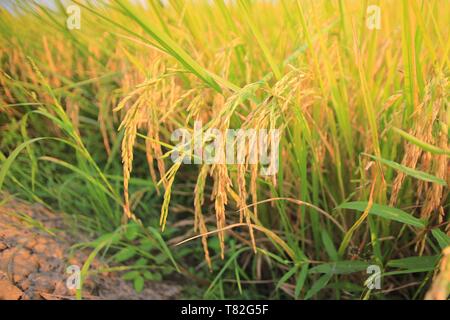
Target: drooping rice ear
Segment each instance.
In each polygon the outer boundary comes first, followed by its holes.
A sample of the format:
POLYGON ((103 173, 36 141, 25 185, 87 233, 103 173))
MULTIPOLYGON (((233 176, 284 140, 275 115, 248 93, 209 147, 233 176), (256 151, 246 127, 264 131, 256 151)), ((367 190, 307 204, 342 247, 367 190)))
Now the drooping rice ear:
MULTIPOLYGON (((160 191, 158 186, 157 183, 157 179, 155 170, 154 165, 153 150, 152 143, 150 139, 146 139, 145 143, 146 157, 147 163, 148 165, 151 178, 156 188, 156 191, 158 195, 160 195, 160 191)), ((149 118, 148 124, 147 133, 148 138, 153 136, 153 127, 151 122, 149 118)))
MULTIPOLYGON (((256 203, 258 202, 257 189, 257 183, 258 169, 258 165, 256 164, 252 164, 250 165, 251 169, 250 187, 250 191, 252 196, 252 203, 256 203)), ((253 210, 256 218, 258 218, 258 211, 256 205, 253 210)))
POLYGON ((194 231, 198 230, 202 236, 202 244, 206 261, 211 271, 212 265, 209 253, 208 245, 207 240, 207 232, 208 232, 203 214, 202 213, 202 207, 204 203, 204 193, 205 183, 209 169, 209 165, 203 165, 201 168, 197 178, 197 181, 194 192, 194 207, 195 211, 194 226, 194 231))
MULTIPOLYGON (((434 123, 435 121, 438 128, 436 132, 436 137, 433 137, 432 133, 433 127, 432 129, 433 122, 430 126, 429 131, 430 140, 432 139, 435 145, 436 145, 444 150, 448 150, 448 128, 446 128, 447 107, 447 102, 445 96, 445 88, 447 88, 448 82, 446 78, 439 81, 436 80, 436 95, 433 101, 433 111, 436 116, 432 118, 434 123), (440 127, 442 123, 442 129, 440 127)), ((425 201, 421 211, 421 217, 428 219, 434 210, 438 215, 435 217, 440 224, 444 217, 439 213, 444 210, 440 210, 445 202, 444 186, 434 183, 427 188, 425 195, 425 201)), ((428 152, 424 154, 428 154, 431 162, 432 162, 435 176, 449 182, 449 167, 450 163, 448 157, 443 154, 432 155, 428 152)))
POLYGON ((166 224, 168 215, 168 211, 171 197, 171 191, 176 174, 179 169, 181 165, 181 162, 177 162, 167 171, 165 176, 162 178, 167 181, 167 185, 165 187, 164 198, 163 203, 161 207, 160 224, 162 231, 164 231, 166 224))
MULTIPOLYGON (((245 174, 246 172, 245 168, 245 164, 238 164, 237 167, 237 179, 238 189, 239 199, 238 208, 240 209, 246 207, 246 201, 247 197, 246 184, 245 174)), ((243 221, 244 212, 241 209, 240 212, 239 222, 242 223, 243 221)))
POLYGON ((106 153, 109 157, 111 154, 110 139, 108 135, 107 124, 109 119, 107 116, 107 104, 105 103, 100 102, 99 105, 98 120, 100 127, 100 131, 105 149, 106 153))
POLYGON ((225 206, 227 205, 227 192, 231 185, 231 181, 228 175, 227 168, 225 164, 214 164, 212 167, 212 176, 214 180, 214 184, 212 198, 213 196, 216 216, 217 227, 220 231, 218 233, 221 251, 221 258, 224 259, 225 247, 224 241, 225 239, 225 235, 223 229, 225 228, 226 224, 225 206))
POLYGON ((425 300, 447 300, 450 293, 450 247, 446 247, 442 252, 442 257, 440 263, 440 269, 438 274, 434 278, 431 286, 425 296, 425 300))
POLYGON ((250 236, 253 249, 256 254, 256 243, 253 230, 250 211, 247 207, 246 198, 247 200, 247 193, 245 183, 245 164, 239 164, 237 172, 238 178, 238 192, 239 194, 238 205, 240 216, 240 223, 242 223, 244 217, 249 229, 250 236))
POLYGON ((129 183, 130 175, 132 170, 133 154, 133 148, 137 131, 137 126, 133 124, 128 124, 125 129, 125 134, 122 143, 122 157, 123 169, 124 181, 123 185, 124 189, 124 212, 127 217, 131 219, 131 214, 129 198, 129 183))
MULTIPOLYGON (((129 182, 132 169, 133 157, 133 151, 136 138, 138 125, 140 120, 140 113, 143 102, 142 96, 141 95, 127 111, 124 118, 119 127, 120 131, 123 127, 125 131, 121 146, 121 155, 123 167, 123 172, 124 180, 123 184, 124 190, 124 213, 127 218, 132 218, 132 213, 130 208, 129 193, 129 182)), ((119 110, 126 105, 122 102, 119 108, 115 110, 119 110)), ((132 98, 130 95, 125 98, 127 102, 132 98)))

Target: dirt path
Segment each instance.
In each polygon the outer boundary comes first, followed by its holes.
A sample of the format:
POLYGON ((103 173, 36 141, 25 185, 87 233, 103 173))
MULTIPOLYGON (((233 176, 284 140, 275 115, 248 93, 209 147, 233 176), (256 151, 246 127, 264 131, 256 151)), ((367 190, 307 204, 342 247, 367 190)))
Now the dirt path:
MULTIPOLYGON (((67 267, 71 265, 82 266, 89 252, 78 252, 72 256, 69 252, 71 241, 58 233, 51 234, 47 231, 57 229, 63 230, 64 224, 60 216, 47 210, 39 205, 29 205, 23 202, 11 199, 0 206, 0 299, 16 300, 25 299, 75 299, 75 289, 69 289, 66 283, 70 274, 66 273, 67 267)), ((165 299, 176 298, 180 293, 180 287, 172 283, 156 282, 147 282, 144 289, 140 294, 136 293, 130 284, 114 274, 100 274, 87 280, 83 287, 83 298, 88 299, 165 299)), ((97 259, 90 268, 98 268, 101 264, 97 259)))

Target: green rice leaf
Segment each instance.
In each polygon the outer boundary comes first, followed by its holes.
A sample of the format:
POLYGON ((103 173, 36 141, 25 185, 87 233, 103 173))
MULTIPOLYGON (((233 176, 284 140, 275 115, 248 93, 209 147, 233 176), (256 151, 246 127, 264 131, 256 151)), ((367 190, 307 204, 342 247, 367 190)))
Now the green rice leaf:
POLYGON ((136 276, 138 277, 134 278, 134 288, 137 293, 141 293, 144 288, 144 278, 141 276, 136 276))
POLYGON ((335 261, 338 260, 338 254, 336 249, 333 243, 331 238, 326 230, 324 229, 321 233, 323 243, 326 251, 331 260, 335 261))
POLYGON ((294 293, 296 298, 298 298, 304 286, 308 274, 309 266, 309 265, 310 264, 306 263, 301 266, 299 274, 296 282, 295 293, 294 293))
POLYGON ((446 186, 447 185, 445 180, 424 172, 404 166, 393 161, 377 157, 369 154, 363 153, 363 155, 367 156, 384 164, 394 169, 402 172, 417 179, 429 182, 436 183, 440 185, 446 186))
POLYGON ((130 259, 135 256, 136 252, 136 250, 132 247, 126 247, 122 249, 114 256, 114 260, 117 262, 122 262, 130 259))
POLYGON ((443 249, 449 246, 450 246, 450 237, 440 230, 438 229, 434 229, 430 232, 432 232, 432 234, 439 244, 440 248, 443 249))
POLYGON ((307 300, 311 298, 317 294, 318 292, 324 288, 325 288, 332 276, 332 274, 330 273, 324 275, 318 279, 307 293, 305 296, 305 300, 307 300))
POLYGON ((391 260, 387 263, 388 268, 389 267, 402 269, 409 270, 414 270, 415 272, 422 271, 430 271, 434 269, 439 260, 439 254, 434 256, 429 256, 411 257, 399 259, 391 260))
MULTIPOLYGON (((421 228, 425 228, 426 224, 425 222, 399 209, 382 205, 377 204, 373 204, 369 212, 369 213, 386 219, 395 221, 410 225, 416 227, 421 228)), ((356 201, 354 202, 349 202, 341 204, 336 208, 343 209, 347 209, 356 210, 362 212, 367 208, 368 203, 365 201, 356 201)))
POLYGON ((404 131, 398 128, 393 127, 392 129, 399 134, 404 138, 410 142, 426 151, 427 151, 434 154, 444 154, 448 156, 450 156, 450 150, 445 150, 427 143, 404 131))
POLYGON ((294 275, 297 270, 297 266, 293 266, 288 272, 286 272, 283 276, 278 282, 276 286, 276 289, 279 289, 281 285, 282 285, 294 275))
POLYGON ((351 260, 344 261, 339 261, 331 263, 324 263, 310 269, 309 272, 311 274, 319 273, 342 274, 346 274, 358 272, 366 270, 369 265, 369 263, 365 261, 351 260))

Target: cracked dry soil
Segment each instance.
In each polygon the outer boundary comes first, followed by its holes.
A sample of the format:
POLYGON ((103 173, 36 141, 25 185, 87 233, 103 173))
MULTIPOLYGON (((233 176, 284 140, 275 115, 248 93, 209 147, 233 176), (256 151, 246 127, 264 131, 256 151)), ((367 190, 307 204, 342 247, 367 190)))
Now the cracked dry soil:
MULTIPOLYGON (((54 300, 75 299, 75 289, 69 289, 66 285, 67 278, 71 275, 66 273, 66 268, 70 265, 82 266, 89 253, 81 251, 70 253, 70 247, 75 241, 66 238, 61 231, 50 234, 38 226, 43 226, 46 230, 64 230, 64 222, 60 216, 37 204, 32 205, 16 200, 4 200, 0 207, 0 300, 25 300, 29 299, 38 300, 54 300)), ((139 294, 135 292, 131 284, 120 278, 117 274, 107 273, 99 273, 86 280, 83 286, 83 299, 174 299, 180 294, 181 288, 174 283, 162 282, 146 282, 144 290, 139 294)), ((103 265, 101 261, 95 260, 90 269, 95 269, 103 265)))

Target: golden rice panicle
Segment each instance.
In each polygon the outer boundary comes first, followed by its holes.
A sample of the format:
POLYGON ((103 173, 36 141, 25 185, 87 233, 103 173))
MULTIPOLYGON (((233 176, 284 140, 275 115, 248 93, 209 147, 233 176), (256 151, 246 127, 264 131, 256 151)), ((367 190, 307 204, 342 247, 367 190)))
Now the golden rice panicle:
POLYGON ((226 224, 226 220, 225 207, 227 204, 227 193, 231 186, 231 181, 229 177, 227 168, 225 164, 214 164, 212 167, 212 176, 214 180, 212 196, 212 200, 214 200, 214 204, 216 216, 216 220, 218 231, 219 229, 218 235, 221 251, 221 258, 224 258, 225 247, 224 243, 225 235, 223 228, 225 228, 226 224))
POLYGON ((49 69, 52 71, 51 74, 48 79, 49 82, 52 87, 58 87, 62 84, 61 83, 60 79, 56 76, 54 75, 58 74, 58 71, 55 64, 52 53, 49 47, 49 43, 48 38, 44 35, 42 38, 43 46, 46 59, 47 60, 49 69))
MULTIPOLYGON (((150 175, 153 182, 156 187, 156 190, 158 194, 160 193, 159 189, 157 185, 157 179, 155 169, 153 164, 154 160, 153 153, 152 148, 153 150, 152 142, 150 139, 146 139, 145 143, 146 157, 147 162, 149 169, 150 175)), ((154 128, 150 119, 149 120, 149 121, 147 129, 147 136, 151 138, 154 134, 154 128)))
POLYGON ((208 232, 205 221, 203 215, 200 215, 199 218, 199 231, 201 235, 202 233, 202 246, 204 251, 205 259, 207 263, 210 270, 211 272, 212 270, 212 263, 209 252, 207 238, 207 232, 208 232))
POLYGON ((450 246, 444 249, 440 264, 440 272, 436 275, 434 279, 431 287, 428 291, 425 296, 425 300, 447 300, 450 293, 450 246))
POLYGON ((131 218, 132 214, 130 209, 129 194, 129 188, 128 190, 130 175, 131 175, 133 159, 133 151, 135 140, 136 139, 138 122, 139 122, 138 112, 140 105, 137 101, 133 106, 127 113, 121 125, 125 128, 124 136, 122 142, 121 149, 121 153, 123 168, 124 184, 123 182, 124 192, 124 212, 127 218, 131 218))
POLYGON ((237 175, 238 195, 239 195, 238 208, 240 209, 240 213, 239 222, 242 223, 243 221, 243 217, 244 213, 242 209, 247 206, 246 205, 247 196, 246 185, 246 177, 245 179, 246 171, 245 164, 238 164, 237 167, 237 175))
POLYGON ((132 213, 130 209, 129 192, 129 182, 132 169, 133 157, 133 151, 139 125, 142 123, 142 116, 147 113, 145 109, 146 98, 144 94, 146 88, 141 86, 133 91, 124 98, 114 110, 116 112, 124 109, 129 101, 135 97, 135 101, 127 111, 118 129, 119 130, 124 129, 124 135, 121 146, 121 155, 123 167, 123 172, 124 180, 123 184, 124 190, 124 213, 127 218, 132 218, 132 213))
MULTIPOLYGON (((448 125, 446 124, 448 111, 448 105, 446 96, 446 92, 448 92, 448 79, 445 78, 440 81, 436 81, 436 90, 432 105, 434 122, 436 122, 436 138, 431 137, 435 145, 436 145, 444 150, 448 150, 448 125)), ((444 216, 444 211, 443 206, 445 202, 446 194, 444 194, 444 186, 434 183, 432 184, 426 183, 424 204, 421 211, 421 217, 428 219, 433 211, 438 210, 437 218, 439 223, 442 223, 444 216)), ((445 180, 449 183, 448 169, 449 165, 449 161, 447 155, 432 155, 427 152, 434 170, 434 175, 439 178, 445 180)), ((430 134, 431 132, 432 128, 430 128, 430 134)))
MULTIPOLYGON (((99 110, 97 120, 99 124, 100 128, 100 131, 105 149, 107 155, 110 156, 111 154, 110 139, 108 129, 109 124, 113 122, 113 120, 110 114, 109 113, 109 107, 107 103, 103 103, 101 100, 99 103, 99 110)), ((116 138, 116 136, 112 136, 111 140, 114 141, 116 138)))
POLYGON ((181 165, 181 162, 176 162, 166 173, 166 174, 162 180, 168 181, 167 182, 165 187, 164 198, 163 203, 161 209, 160 221, 160 225, 162 228, 163 232, 165 228, 168 215, 168 211, 171 197, 171 191, 176 174, 179 169, 181 165))
POLYGON ((147 138, 145 142, 146 157, 152 180, 156 186, 156 189, 159 194, 158 179, 154 167, 154 163, 155 157, 160 178, 165 188, 167 186, 167 182, 165 176, 166 172, 165 165, 163 158, 163 152, 161 146, 159 135, 160 129, 159 118, 155 107, 150 109, 152 110, 148 110, 149 115, 147 118, 147 138))
MULTIPOLYGON (((250 177, 250 191, 252 198, 252 203, 258 203, 257 186, 258 169, 259 169, 257 164, 251 164, 250 167, 250 172, 251 170, 250 177)), ((253 209, 254 214, 256 219, 257 217, 258 219, 258 212, 256 204, 253 209)))
POLYGON ((195 211, 194 222, 194 231, 197 231, 199 226, 199 218, 201 214, 202 216, 202 207, 204 203, 204 192, 205 184, 209 169, 209 165, 204 164, 206 165, 202 165, 199 174, 198 174, 196 183, 194 191, 194 207, 195 211))
MULTIPOLYGON (((132 169, 134 143, 136 138, 138 129, 147 127, 148 138, 145 144, 146 155, 151 177, 156 185, 156 173, 153 167, 154 158, 156 157, 157 161, 158 170, 166 187, 165 172, 165 166, 162 158, 163 154, 159 141, 159 115, 155 106, 161 101, 160 87, 158 87, 162 80, 158 75, 163 72, 158 57, 153 57, 153 63, 150 69, 151 77, 136 87, 120 101, 117 107, 112 110, 117 112, 125 109, 125 114, 118 130, 125 129, 124 136, 122 143, 122 158, 124 177, 124 213, 128 218, 132 217, 129 200, 129 181, 132 169), (132 102, 131 107, 126 107, 132 102)), ((134 77, 125 79, 127 87, 134 81, 142 77, 135 73, 134 77)))
POLYGON ((204 203, 204 192, 205 184, 209 169, 209 165, 203 165, 201 168, 197 178, 197 180, 194 192, 194 210, 195 214, 194 221, 194 231, 200 230, 198 231, 202 236, 202 244, 206 261, 210 269, 212 269, 212 265, 209 253, 207 239, 207 232, 208 232, 203 214, 202 213, 202 207, 204 203))
POLYGON ((74 101, 71 99, 67 99, 66 102, 66 112, 72 123, 75 131, 78 135, 80 135, 79 126, 79 106, 78 102, 74 101))
MULTIPOLYGON (((244 217, 249 229, 250 236, 253 249, 256 253, 256 243, 253 230, 253 225, 251 219, 251 212, 247 206, 247 202, 246 177, 245 179, 246 171, 246 164, 238 164, 237 169, 237 173, 238 195, 237 204, 240 214, 239 218, 239 222, 242 223, 244 217)), ((252 198, 254 204, 257 200, 256 195, 256 189, 251 191, 255 193, 252 198)), ((254 206, 254 213, 256 218, 256 206, 254 206)), ((251 166, 254 166, 257 171, 258 166, 255 164, 251 166)), ((248 147, 247 149, 247 160, 248 158, 248 147)))
MULTIPOLYGON (((435 145, 448 144, 446 134, 442 135, 442 131, 438 134, 438 138, 434 138, 433 130, 437 126, 441 126, 440 121, 445 123, 447 104, 445 94, 445 89, 448 85, 448 79, 440 77, 427 83, 425 96, 423 102, 418 106, 413 119, 413 126, 409 133, 419 139, 429 144, 435 145)), ((445 179, 447 163, 447 159, 439 155, 432 155, 424 151, 419 147, 414 144, 405 142, 405 149, 403 158, 401 164, 407 167, 413 168, 417 168, 421 159, 422 166, 428 170, 433 164, 436 175, 441 178, 445 179)), ((437 184, 430 185, 423 182, 419 182, 418 192, 418 199, 420 199, 422 194, 425 193, 425 202, 421 214, 422 217, 428 217, 432 211, 438 207, 442 196, 443 187, 437 184)), ((398 198, 405 176, 404 172, 398 172, 393 184, 390 200, 390 205, 394 206, 398 198)))

